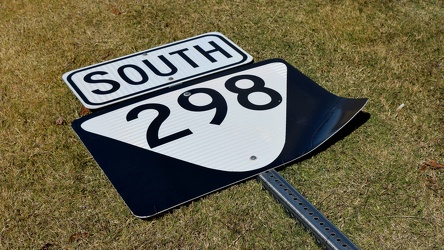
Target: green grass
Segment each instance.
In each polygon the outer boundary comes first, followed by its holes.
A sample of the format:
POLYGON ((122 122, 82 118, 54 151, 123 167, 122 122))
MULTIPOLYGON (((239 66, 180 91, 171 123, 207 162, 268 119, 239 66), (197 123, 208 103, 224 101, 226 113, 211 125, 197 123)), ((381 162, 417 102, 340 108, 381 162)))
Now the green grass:
POLYGON ((283 58, 331 92, 346 97, 368 97, 370 101, 364 110, 370 117, 366 123, 325 150, 279 172, 305 196, 355 243, 363 249, 441 249, 444 241, 444 170, 419 169, 429 159, 444 164, 444 1, 411 0, 393 1, 362 0, 326 1, 174 1, 112 0, 106 1, 0 0, 0 138, 0 249, 153 249, 318 249, 310 235, 285 214, 283 210, 258 183, 252 180, 213 194, 150 220, 135 219, 68 124, 79 117, 81 105, 61 79, 61 75, 67 71, 207 32, 218 31, 227 36, 259 61, 271 58, 283 58), (54 124, 60 116, 67 122, 62 125, 54 124))

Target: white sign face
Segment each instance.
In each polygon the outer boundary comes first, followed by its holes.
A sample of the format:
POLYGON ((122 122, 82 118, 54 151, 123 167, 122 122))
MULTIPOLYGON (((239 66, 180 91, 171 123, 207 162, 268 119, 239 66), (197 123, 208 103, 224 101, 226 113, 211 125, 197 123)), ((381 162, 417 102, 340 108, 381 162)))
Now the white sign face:
POLYGON ((95 109, 109 105, 171 85, 179 83, 252 62, 252 57, 231 41, 220 33, 209 33, 133 54, 98 64, 65 73, 63 79, 86 108, 95 109))
POLYGON ((210 169, 233 172, 243 172, 259 169, 273 162, 280 154, 284 146, 286 137, 287 67, 284 63, 276 62, 183 88, 144 100, 106 113, 83 122, 80 126, 86 131, 113 139, 164 155, 210 169))

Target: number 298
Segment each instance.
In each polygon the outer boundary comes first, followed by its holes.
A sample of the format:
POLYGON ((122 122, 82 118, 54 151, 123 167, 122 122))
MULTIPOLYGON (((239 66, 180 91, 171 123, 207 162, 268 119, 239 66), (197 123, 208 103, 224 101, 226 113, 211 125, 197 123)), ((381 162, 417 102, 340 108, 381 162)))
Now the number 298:
MULTIPOLYGON (((265 87, 265 81, 260 77, 253 75, 239 75, 228 79, 225 83, 225 88, 231 92, 237 94, 237 100, 240 105, 247 109, 259 111, 273 109, 282 103, 282 96, 275 90, 265 87), (254 104, 249 99, 249 95, 257 92, 267 94, 270 98, 270 102, 263 104, 254 104), (248 88, 239 88, 236 83, 241 80, 249 80, 254 84, 248 88)), ((214 89, 206 88, 195 88, 184 92, 178 97, 177 101, 180 106, 186 110, 196 112, 200 112, 215 109, 216 111, 214 117, 209 123, 215 125, 221 125, 227 114, 228 107, 226 101, 222 95, 214 89), (198 93, 202 93, 211 97, 211 102, 202 106, 193 105, 189 100, 191 96, 198 93)), ((146 134, 147 142, 151 149, 162 145, 193 134, 190 129, 185 129, 175 133, 159 138, 159 130, 162 124, 170 116, 170 110, 166 105, 155 103, 150 103, 138 106, 134 108, 127 113, 126 120, 130 122, 136 119, 141 112, 147 110, 155 110, 159 113, 149 125, 146 134)))

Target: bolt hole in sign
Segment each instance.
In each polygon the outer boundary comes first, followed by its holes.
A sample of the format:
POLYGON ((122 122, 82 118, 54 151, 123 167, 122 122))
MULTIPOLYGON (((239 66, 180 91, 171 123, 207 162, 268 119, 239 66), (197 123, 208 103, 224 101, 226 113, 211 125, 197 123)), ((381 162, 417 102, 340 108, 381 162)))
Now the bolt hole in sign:
POLYGON ((73 122, 73 128, 135 216, 147 218, 207 194, 252 177, 266 170, 282 166, 307 154, 319 146, 351 120, 366 105, 367 99, 351 99, 339 97, 325 90, 282 59, 272 59, 257 63, 246 65, 143 95, 98 111, 73 122))
POLYGON ((253 58, 230 40, 220 33, 212 32, 144 51, 139 52, 112 60, 65 73, 62 78, 86 108, 97 109, 174 84, 179 83, 252 62, 253 58))

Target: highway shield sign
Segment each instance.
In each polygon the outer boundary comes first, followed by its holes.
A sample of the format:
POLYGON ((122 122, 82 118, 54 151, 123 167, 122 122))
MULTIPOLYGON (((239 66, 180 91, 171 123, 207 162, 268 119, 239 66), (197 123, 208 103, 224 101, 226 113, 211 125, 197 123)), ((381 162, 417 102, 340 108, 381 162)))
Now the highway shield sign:
POLYGON ((325 90, 286 62, 278 58, 226 71, 137 97, 79 119, 73 122, 73 128, 133 213, 139 217, 149 217, 212 192, 254 176, 266 170, 284 165, 307 154, 319 146, 351 120, 366 104, 367 99, 351 99, 339 97, 325 90))

